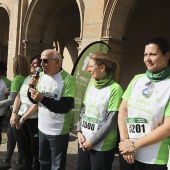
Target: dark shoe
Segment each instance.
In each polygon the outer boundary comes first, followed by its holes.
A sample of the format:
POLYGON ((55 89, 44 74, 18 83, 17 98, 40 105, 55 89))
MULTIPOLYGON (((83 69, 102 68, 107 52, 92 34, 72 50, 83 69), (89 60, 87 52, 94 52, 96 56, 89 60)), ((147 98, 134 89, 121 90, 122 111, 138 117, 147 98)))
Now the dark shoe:
POLYGON ((17 161, 16 164, 9 169, 7 170, 22 170, 24 166, 24 164, 19 164, 17 161))
POLYGON ((5 160, 2 160, 0 163, 0 169, 6 168, 10 168, 11 167, 11 163, 6 163, 5 160))

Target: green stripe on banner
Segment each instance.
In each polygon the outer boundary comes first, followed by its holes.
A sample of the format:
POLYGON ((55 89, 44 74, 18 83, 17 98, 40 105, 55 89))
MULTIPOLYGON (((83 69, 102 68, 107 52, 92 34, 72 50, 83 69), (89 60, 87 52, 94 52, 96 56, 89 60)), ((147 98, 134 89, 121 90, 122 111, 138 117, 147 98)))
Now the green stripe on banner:
POLYGON ((110 47, 105 43, 101 41, 97 41, 90 44, 81 52, 76 62, 72 71, 72 75, 75 77, 76 83, 76 92, 75 105, 74 109, 71 110, 72 118, 72 125, 74 125, 77 123, 81 106, 83 102, 84 95, 88 85, 91 78, 91 74, 89 73, 88 72, 88 63, 89 55, 90 53, 101 52, 106 52, 110 50, 110 47))

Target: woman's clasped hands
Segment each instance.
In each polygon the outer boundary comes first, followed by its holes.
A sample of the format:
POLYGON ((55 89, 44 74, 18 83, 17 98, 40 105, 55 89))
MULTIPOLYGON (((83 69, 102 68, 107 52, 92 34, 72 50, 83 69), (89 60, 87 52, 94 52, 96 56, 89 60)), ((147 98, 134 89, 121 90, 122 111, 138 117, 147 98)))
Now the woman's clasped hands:
POLYGON ((134 162, 135 150, 136 152, 135 148, 136 150, 135 146, 134 141, 133 141, 129 139, 121 139, 120 143, 119 144, 119 149, 120 153, 124 156, 123 157, 128 163, 133 164, 134 162))
POLYGON ((91 142, 90 144, 89 140, 86 140, 81 132, 77 132, 78 138, 79 146, 83 151, 88 150, 90 150, 92 147, 91 142))

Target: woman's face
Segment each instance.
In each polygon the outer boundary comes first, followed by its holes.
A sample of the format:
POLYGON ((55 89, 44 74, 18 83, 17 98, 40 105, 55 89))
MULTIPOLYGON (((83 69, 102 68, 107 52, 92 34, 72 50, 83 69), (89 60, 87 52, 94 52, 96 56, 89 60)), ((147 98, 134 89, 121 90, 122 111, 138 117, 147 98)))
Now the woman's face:
POLYGON ((145 46, 144 58, 144 62, 148 70, 149 70, 153 73, 157 73, 165 69, 168 65, 169 54, 163 55, 162 52, 156 44, 150 44, 145 46))
POLYGON ((101 80, 107 76, 106 72, 105 71, 105 65, 103 64, 99 66, 97 65, 95 60, 91 59, 89 59, 89 65, 88 70, 91 74, 92 78, 93 78, 97 80, 101 80))
POLYGON ((30 70, 31 74, 35 74, 37 66, 38 68, 39 66, 39 64, 38 59, 34 59, 30 65, 30 70))

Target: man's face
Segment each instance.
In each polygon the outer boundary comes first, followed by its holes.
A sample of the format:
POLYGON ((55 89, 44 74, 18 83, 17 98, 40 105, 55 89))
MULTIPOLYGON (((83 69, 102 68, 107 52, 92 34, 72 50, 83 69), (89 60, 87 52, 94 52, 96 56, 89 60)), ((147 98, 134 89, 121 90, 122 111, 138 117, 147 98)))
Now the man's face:
POLYGON ((53 56, 52 53, 47 52, 43 52, 41 55, 41 65, 44 72, 44 74, 46 74, 50 76, 56 74, 58 69, 59 69, 59 64, 58 59, 53 56))

